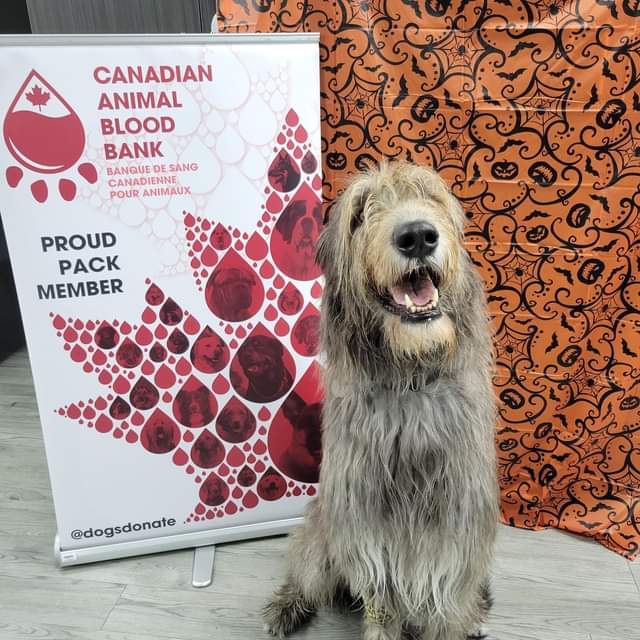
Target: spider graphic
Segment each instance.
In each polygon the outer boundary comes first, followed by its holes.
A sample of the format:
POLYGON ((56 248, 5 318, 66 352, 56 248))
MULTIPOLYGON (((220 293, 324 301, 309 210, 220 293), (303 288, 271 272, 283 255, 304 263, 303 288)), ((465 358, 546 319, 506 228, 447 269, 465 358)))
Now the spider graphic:
MULTIPOLYGON (((7 167, 5 177, 10 188, 17 188, 25 175, 24 169, 37 174, 54 175, 69 171, 78 163, 85 149, 86 137, 81 120, 69 104, 37 71, 32 70, 20 88, 5 117, 3 129, 4 139, 11 154, 22 167, 15 165, 7 167)), ((77 195, 76 181, 67 172, 58 180, 57 186, 60 196, 66 201, 72 201, 77 195)), ((41 177, 31 182, 30 187, 33 198, 40 203, 46 202, 49 197, 49 183, 41 177)), ((77 172, 88 184, 95 184, 98 178, 96 167, 91 163, 85 162, 78 165, 77 172)))

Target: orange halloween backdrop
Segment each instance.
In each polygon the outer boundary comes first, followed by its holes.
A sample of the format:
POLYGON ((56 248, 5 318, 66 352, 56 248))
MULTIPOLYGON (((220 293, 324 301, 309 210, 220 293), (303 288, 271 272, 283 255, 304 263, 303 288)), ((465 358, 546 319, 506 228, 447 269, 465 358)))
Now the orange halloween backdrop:
POLYGON ((364 0, 360 1, 220 0, 220 30, 261 31, 320 31, 321 46, 324 194, 328 203, 337 197, 348 175, 384 156, 432 165, 441 172, 465 207, 467 248, 484 275, 495 329, 497 368, 495 382, 500 411, 497 440, 504 521, 519 527, 538 528, 553 526, 593 537, 618 553, 635 558, 640 546, 640 23, 639 0, 364 0))

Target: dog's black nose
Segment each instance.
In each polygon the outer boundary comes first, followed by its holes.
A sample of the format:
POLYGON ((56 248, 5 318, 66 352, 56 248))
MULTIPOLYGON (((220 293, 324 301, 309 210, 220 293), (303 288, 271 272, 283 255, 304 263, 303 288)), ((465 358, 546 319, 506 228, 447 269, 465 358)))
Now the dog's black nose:
POLYGON ((431 224, 425 221, 415 221, 403 225, 397 228, 394 234, 394 243, 398 250, 406 257, 420 259, 431 255, 437 246, 439 234, 436 228, 431 224))

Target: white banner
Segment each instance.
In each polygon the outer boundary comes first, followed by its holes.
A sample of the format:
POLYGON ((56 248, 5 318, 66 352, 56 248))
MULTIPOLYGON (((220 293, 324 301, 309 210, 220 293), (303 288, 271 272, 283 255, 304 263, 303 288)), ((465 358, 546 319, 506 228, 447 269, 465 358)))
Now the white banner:
POLYGON ((42 423, 62 552, 148 540, 171 538, 173 547, 193 545, 194 533, 235 531, 239 537, 269 532, 269 526, 301 515, 306 501, 315 493, 320 459, 319 390, 317 371, 319 276, 313 249, 321 224, 318 36, 258 36, 4 37, 0 42, 0 113, 2 118, 0 206, 20 301, 42 423))

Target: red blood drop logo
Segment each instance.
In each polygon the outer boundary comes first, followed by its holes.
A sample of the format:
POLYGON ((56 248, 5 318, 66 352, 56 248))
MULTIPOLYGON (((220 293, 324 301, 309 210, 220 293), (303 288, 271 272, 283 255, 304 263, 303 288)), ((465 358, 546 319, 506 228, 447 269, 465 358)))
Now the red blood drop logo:
POLYGON ((142 430, 140 437, 143 447, 152 453, 160 454, 167 453, 176 448, 180 440, 180 430, 172 419, 160 409, 156 409, 146 422, 142 430))
POLYGON ((169 336, 167 340, 167 347, 169 351, 175 354, 181 354, 185 352, 189 347, 189 341, 185 334, 176 328, 169 336))
POLYGON ((103 321, 96 331, 94 339, 98 347, 107 350, 114 348, 119 343, 119 335, 116 329, 110 324, 103 321))
POLYGON ((262 305, 264 298, 264 288, 261 280, 250 266, 234 249, 228 251, 215 268, 208 280, 205 289, 205 299, 210 310, 218 317, 224 320, 235 322, 247 320, 254 315, 262 305))
POLYGON ((159 314, 160 320, 165 324, 171 326, 179 324, 182 320, 183 316, 183 312, 179 305, 171 298, 168 298, 161 308, 159 314))
POLYGON ((231 244, 232 239, 228 231, 222 224, 218 223, 214 228, 211 233, 209 240, 212 247, 217 250, 224 250, 228 248, 231 244))
POLYGON ((177 394, 173 404, 173 413, 180 424, 192 428, 198 428, 206 425, 213 421, 217 411, 217 404, 215 398, 209 389, 199 380, 191 375, 177 394))
POLYGON ((286 315, 295 315, 302 309, 303 303, 303 297, 301 293, 292 283, 288 283, 286 287, 281 291, 277 302, 279 310, 286 315))
POLYGON ((308 304, 304 311, 296 322, 291 333, 291 340, 294 350, 299 354, 305 357, 310 357, 318 354, 320 331, 320 316, 318 311, 312 304, 308 304))
POLYGON ((238 482, 241 486, 246 487, 252 486, 256 481, 257 478, 255 473, 249 466, 245 465, 238 474, 238 482))
POLYGON ((194 464, 205 469, 216 467, 222 462, 225 456, 225 448, 219 439, 206 428, 199 436, 193 444, 191 450, 191 458, 194 464))
POLYGON ((159 393, 155 386, 150 383, 145 377, 140 377, 132 389, 129 398, 132 406, 140 410, 147 410, 152 408, 159 402, 159 393))
POLYGON ((278 191, 283 192, 289 192, 294 190, 298 185, 300 181, 300 171, 295 161, 287 151, 282 148, 272 162, 268 170, 268 179, 271 186, 278 191))
POLYGON ((282 497, 286 491, 286 482, 282 475, 276 471, 273 467, 269 467, 260 479, 258 483, 257 490, 260 497, 268 501, 275 501, 282 497))
POLYGON ((116 360, 121 367, 126 368, 135 368, 142 362, 143 356, 142 350, 133 341, 127 338, 120 344, 116 353, 116 360))
POLYGON ((131 411, 131 406, 122 398, 119 396, 114 399, 111 405, 109 411, 110 415, 116 420, 123 420, 128 417, 131 411))
POLYGON ((222 410, 216 421, 216 430, 219 436, 229 443, 238 443, 246 441, 252 436, 256 428, 256 421, 254 416, 251 412, 241 401, 233 396, 227 403, 222 410))
POLYGON ((199 496, 201 501, 210 506, 220 506, 229 498, 229 489, 225 482, 219 476, 214 473, 211 473, 202 485, 199 492, 199 496))
POLYGON ((10 106, 4 121, 4 138, 8 148, 15 159, 25 167, 35 172, 48 174, 61 172, 73 166, 80 158, 85 148, 85 135, 81 120, 65 99, 34 69, 27 77, 10 106))
POLYGON ((204 373, 216 373, 222 370, 227 365, 230 356, 228 347, 221 337, 217 334, 208 326, 206 326, 193 344, 190 355, 191 362, 196 369, 204 373))

